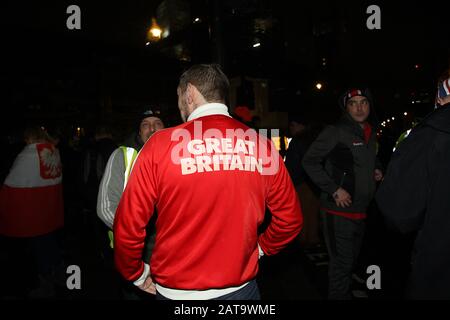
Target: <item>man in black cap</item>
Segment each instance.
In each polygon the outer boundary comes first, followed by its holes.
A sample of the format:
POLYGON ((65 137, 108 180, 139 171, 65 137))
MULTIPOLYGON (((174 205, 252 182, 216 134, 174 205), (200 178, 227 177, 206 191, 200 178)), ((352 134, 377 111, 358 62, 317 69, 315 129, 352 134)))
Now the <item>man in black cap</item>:
POLYGON ((320 202, 325 239, 330 257, 329 270, 329 299, 352 299, 350 288, 352 277, 352 272, 359 254, 365 228, 365 222, 367 210, 375 192, 376 182, 382 179, 381 167, 376 160, 376 122, 371 95, 367 89, 350 89, 342 96, 339 103, 344 113, 341 119, 334 125, 326 127, 315 141, 311 145, 303 159, 303 166, 312 180, 322 191, 320 202))
MULTIPOLYGON (((106 225, 110 229, 109 234, 111 248, 113 248, 113 238, 112 229, 114 221, 115 213, 135 160, 140 150, 151 136, 156 132, 164 128, 164 124, 161 118, 160 112, 149 109, 143 112, 139 118, 139 126, 137 131, 121 146, 112 153, 109 159, 101 181, 97 201, 97 215, 106 225)), ((124 284, 122 291, 125 299, 135 299, 142 295, 142 292, 133 285, 124 284)), ((151 223, 149 223, 149 229, 144 255, 147 262, 150 257, 154 241, 154 229, 151 223)))

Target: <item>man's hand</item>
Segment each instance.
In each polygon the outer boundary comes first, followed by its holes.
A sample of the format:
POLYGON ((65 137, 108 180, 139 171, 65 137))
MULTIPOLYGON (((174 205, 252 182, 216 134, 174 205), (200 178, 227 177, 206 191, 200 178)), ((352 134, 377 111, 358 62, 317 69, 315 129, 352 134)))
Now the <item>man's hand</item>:
POLYGON ((333 195, 333 197, 335 200, 337 206, 340 207, 344 208, 350 206, 352 202, 350 194, 345 190, 343 188, 339 188, 333 195))
POLYGON ((380 181, 382 180, 384 176, 383 175, 382 171, 378 169, 375 169, 374 173, 374 177, 375 181, 379 182, 380 181))
POLYGON ((154 283, 152 279, 150 274, 149 274, 142 285, 137 287, 141 288, 140 289, 150 294, 156 295, 156 288, 154 283))

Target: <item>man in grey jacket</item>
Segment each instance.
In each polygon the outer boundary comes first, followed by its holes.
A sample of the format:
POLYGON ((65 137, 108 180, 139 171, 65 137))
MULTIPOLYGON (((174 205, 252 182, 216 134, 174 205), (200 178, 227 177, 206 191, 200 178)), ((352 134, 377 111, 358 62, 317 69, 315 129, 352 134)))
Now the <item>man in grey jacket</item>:
MULTIPOLYGON (((114 221, 115 213, 124 190, 134 162, 140 150, 148 139, 156 132, 164 128, 164 124, 159 114, 151 110, 147 110, 140 115, 139 130, 122 145, 113 152, 108 161, 100 184, 97 202, 97 215, 106 225, 110 229, 109 233, 111 248, 113 248, 113 237, 112 230, 114 221)), ((154 239, 155 233, 153 224, 149 223, 148 229, 146 245, 144 249, 144 259, 149 260, 154 243, 154 239)), ((134 285, 124 284, 122 292, 126 299, 136 299, 139 295, 141 290, 136 290, 134 285)), ((109 236, 105 233, 105 237, 109 236)))
POLYGON ((151 110, 147 110, 142 114, 138 132, 125 142, 125 144, 115 150, 111 155, 107 163, 100 185, 97 202, 97 215, 108 227, 112 229, 115 213, 134 161, 138 153, 147 140, 157 131, 163 129, 164 125, 160 117, 151 110))
POLYGON ((347 91, 340 99, 339 103, 344 113, 342 117, 335 125, 326 127, 309 148, 302 162, 305 170, 312 180, 322 190, 320 202, 325 239, 330 257, 329 270, 329 299, 351 299, 350 287, 353 269, 361 247, 365 226, 366 211, 374 195, 376 182, 381 180, 383 175, 376 158, 376 122, 371 95, 367 89, 353 89, 347 91))

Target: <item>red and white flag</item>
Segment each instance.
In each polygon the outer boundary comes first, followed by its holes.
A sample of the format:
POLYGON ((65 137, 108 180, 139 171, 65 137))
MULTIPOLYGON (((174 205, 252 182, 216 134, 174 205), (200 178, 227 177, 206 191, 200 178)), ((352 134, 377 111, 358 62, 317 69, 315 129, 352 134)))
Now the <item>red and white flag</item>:
POLYGON ((13 237, 31 237, 46 234, 62 227, 64 223, 64 216, 62 186, 62 169, 59 152, 52 144, 45 143, 27 145, 17 157, 0 191, 0 234, 13 237))

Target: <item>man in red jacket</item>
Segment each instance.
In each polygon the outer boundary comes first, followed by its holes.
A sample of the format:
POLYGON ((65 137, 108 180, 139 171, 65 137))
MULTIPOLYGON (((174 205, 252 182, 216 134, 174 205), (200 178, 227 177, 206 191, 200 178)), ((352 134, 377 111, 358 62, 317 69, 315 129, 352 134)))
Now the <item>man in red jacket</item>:
POLYGON ((139 154, 117 210, 114 225, 116 266, 121 274, 143 290, 157 295, 157 299, 177 299, 186 300, 209 299, 260 299, 259 292, 255 279, 258 269, 258 260, 262 254, 271 255, 278 252, 297 236, 301 229, 303 220, 298 198, 285 166, 273 144, 243 124, 231 118, 224 103, 229 89, 228 79, 217 65, 194 65, 181 76, 178 88, 178 104, 184 124, 157 132, 148 141, 139 154), (156 207, 158 213, 155 245, 149 266, 141 260, 146 226, 156 207), (263 222, 266 205, 272 214, 271 223, 263 233, 258 235, 258 226, 263 222))

